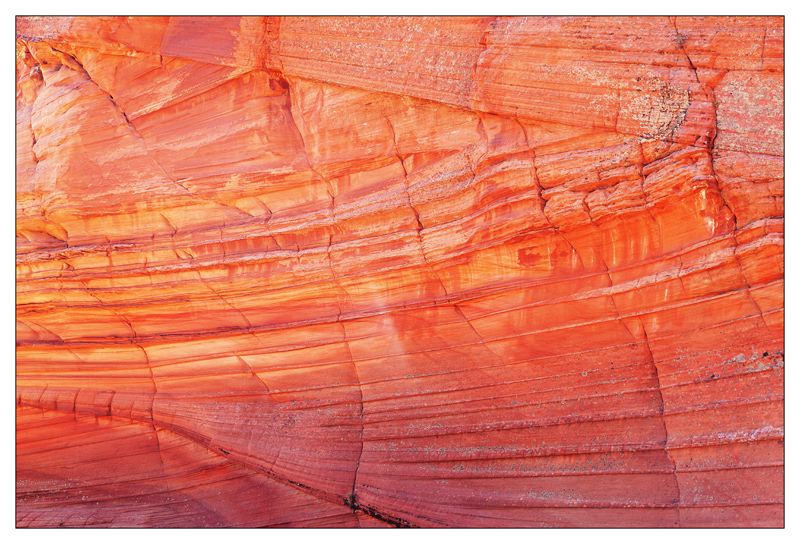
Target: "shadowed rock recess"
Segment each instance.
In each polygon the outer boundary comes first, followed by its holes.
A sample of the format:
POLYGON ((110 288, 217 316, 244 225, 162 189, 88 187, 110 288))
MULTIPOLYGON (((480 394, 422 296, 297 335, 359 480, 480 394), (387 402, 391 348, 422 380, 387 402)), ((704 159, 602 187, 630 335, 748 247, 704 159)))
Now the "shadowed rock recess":
POLYGON ((16 526, 230 526, 415 527, 782 526, 784 522, 784 23, 777 17, 520 18, 22 17, 16 22, 16 273, 16 526))

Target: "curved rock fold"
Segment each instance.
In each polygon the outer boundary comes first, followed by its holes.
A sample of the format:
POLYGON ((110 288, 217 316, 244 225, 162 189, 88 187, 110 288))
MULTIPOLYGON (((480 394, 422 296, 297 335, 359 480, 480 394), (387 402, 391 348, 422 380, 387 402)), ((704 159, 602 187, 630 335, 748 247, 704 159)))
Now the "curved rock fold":
POLYGON ((17 526, 490 526, 784 526, 784 331, 783 18, 770 17, 519 18, 21 17, 17 19, 17 526))

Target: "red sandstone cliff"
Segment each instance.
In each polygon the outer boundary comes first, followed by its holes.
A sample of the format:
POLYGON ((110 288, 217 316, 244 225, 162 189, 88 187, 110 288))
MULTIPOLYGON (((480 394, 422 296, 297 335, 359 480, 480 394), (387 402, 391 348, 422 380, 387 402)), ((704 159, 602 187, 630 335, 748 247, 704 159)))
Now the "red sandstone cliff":
POLYGON ((783 525, 783 194, 783 20, 779 18, 19 18, 17 24, 17 526, 776 526, 783 525))

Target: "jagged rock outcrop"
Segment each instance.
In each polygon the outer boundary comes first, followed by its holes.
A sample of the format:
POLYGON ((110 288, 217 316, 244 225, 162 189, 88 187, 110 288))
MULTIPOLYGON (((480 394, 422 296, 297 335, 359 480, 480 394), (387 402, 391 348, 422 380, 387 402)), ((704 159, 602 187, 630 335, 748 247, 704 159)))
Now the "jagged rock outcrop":
POLYGON ((781 526, 783 522, 783 215, 783 18, 318 18, 17 18, 17 526, 781 526))

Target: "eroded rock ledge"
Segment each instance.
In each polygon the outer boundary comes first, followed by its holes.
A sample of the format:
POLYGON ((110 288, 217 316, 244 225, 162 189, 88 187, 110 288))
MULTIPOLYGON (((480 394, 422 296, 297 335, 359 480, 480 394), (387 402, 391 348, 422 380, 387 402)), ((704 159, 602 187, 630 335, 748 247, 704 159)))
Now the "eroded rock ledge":
POLYGON ((783 20, 779 18, 31 18, 17 18, 17 526, 783 526, 783 194, 783 20))

